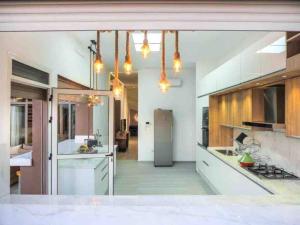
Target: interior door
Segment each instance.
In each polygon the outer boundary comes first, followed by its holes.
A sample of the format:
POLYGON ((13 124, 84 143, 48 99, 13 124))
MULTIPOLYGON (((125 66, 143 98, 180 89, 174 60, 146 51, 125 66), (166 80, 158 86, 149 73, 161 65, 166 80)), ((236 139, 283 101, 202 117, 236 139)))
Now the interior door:
POLYGON ((53 89, 52 112, 52 194, 75 195, 113 195, 114 158, 113 131, 113 125, 114 105, 112 92, 108 91, 82 90, 64 89, 53 89))

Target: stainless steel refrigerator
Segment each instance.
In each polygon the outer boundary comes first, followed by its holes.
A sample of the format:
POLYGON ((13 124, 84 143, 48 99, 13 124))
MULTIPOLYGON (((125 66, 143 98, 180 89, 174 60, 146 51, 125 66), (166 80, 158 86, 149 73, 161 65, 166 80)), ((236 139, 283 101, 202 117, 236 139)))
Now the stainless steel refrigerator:
POLYGON ((154 110, 154 166, 172 166, 173 164, 173 119, 172 110, 169 110, 158 109, 154 110))

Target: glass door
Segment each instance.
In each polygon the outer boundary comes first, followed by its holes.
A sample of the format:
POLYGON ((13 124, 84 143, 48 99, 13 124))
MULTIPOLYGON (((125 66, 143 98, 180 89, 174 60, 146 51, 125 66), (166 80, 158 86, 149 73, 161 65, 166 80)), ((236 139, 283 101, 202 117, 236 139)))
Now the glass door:
POLYGON ((53 89, 52 112, 52 194, 73 195, 112 195, 113 193, 114 160, 113 131, 113 94, 109 91, 79 90, 65 89, 53 89))

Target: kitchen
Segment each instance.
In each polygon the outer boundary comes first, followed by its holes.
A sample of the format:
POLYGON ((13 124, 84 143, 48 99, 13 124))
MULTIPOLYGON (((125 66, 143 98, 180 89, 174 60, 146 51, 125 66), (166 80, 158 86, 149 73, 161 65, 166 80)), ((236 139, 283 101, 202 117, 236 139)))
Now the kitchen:
POLYGON ((215 189, 217 193, 224 194, 300 194, 299 177, 300 172, 299 163, 299 122, 299 105, 296 100, 299 95, 299 85, 298 68, 299 53, 297 49, 299 44, 299 32, 287 32, 285 33, 272 33, 259 40, 223 64, 213 70, 198 81, 197 106, 197 135, 196 168, 198 172, 204 176, 215 189), (229 78, 225 80, 217 80, 221 76, 229 78))
MULTIPOLYGON (((1 64, 0 101, 5 107, 0 108, 1 127, 0 136, 1 155, 0 160, 0 224, 53 224, 62 221, 66 224, 84 224, 89 217, 89 223, 130 224, 181 224, 299 224, 299 180, 299 159, 297 126, 299 122, 296 100, 299 93, 297 75, 298 35, 286 31, 300 31, 298 7, 297 3, 280 3, 241 4, 232 2, 228 5, 223 3, 183 3, 140 4, 136 2, 129 4, 88 3, 70 2, 63 4, 59 4, 60 8, 50 3, 37 4, 13 3, 1 4, 0 31, 30 31, 26 32, 11 32, 10 36, 1 40, 0 56, 1 64), (172 28, 179 31, 180 36, 186 32, 203 32, 200 36, 205 38, 205 32, 210 31, 224 32, 219 40, 213 37, 209 38, 211 45, 201 39, 202 44, 199 51, 208 56, 214 55, 212 50, 223 50, 218 44, 222 43, 229 52, 222 52, 223 59, 219 60, 199 58, 192 65, 184 62, 190 53, 194 53, 195 46, 191 45, 186 54, 181 52, 184 69, 191 67, 181 78, 185 87, 187 82, 193 82, 194 87, 185 89, 192 92, 192 97, 188 98, 177 88, 171 87, 168 93, 161 93, 157 84, 161 67, 148 69, 140 73, 147 96, 175 104, 180 109, 191 114, 190 120, 179 114, 180 121, 191 123, 195 126, 177 128, 178 142, 185 141, 190 145, 173 149, 175 165, 183 159, 192 161, 185 163, 193 164, 192 170, 188 170, 189 175, 193 172, 218 195, 211 196, 195 195, 176 196, 163 194, 163 196, 63 196, 50 189, 54 195, 9 195, 9 172, 10 138, 8 133, 10 122, 9 110, 10 100, 11 69, 10 58, 21 59, 27 64, 35 66, 50 74, 50 85, 46 88, 56 88, 59 74, 88 86, 88 71, 79 65, 89 57, 85 52, 87 45, 78 49, 78 39, 57 31, 89 30, 95 36, 97 29, 112 34, 131 30, 168 31, 172 28), (278 89, 275 93, 279 93, 284 85, 284 108, 292 109, 292 113, 284 111, 285 121, 268 121, 269 108, 263 95, 273 88, 278 89), (261 33, 239 49, 234 35, 228 35, 225 30, 245 32, 244 28, 248 30, 247 38, 251 32, 261 33), (264 176, 271 177, 290 177, 287 179, 269 179, 264 176), (30 32, 34 31, 48 30, 46 37, 40 32, 30 32), (264 168, 265 163, 276 166, 279 170, 272 167, 264 168), (152 83, 156 88, 157 92, 152 91, 152 83), (262 166, 253 165, 253 160, 262 166), (30 39, 32 33, 38 36, 30 39), (37 62, 46 65, 40 67, 37 62), (23 36, 18 41, 17 35, 23 36)), ((152 121, 149 113, 144 121, 139 109, 139 131, 143 141, 139 141, 144 149, 139 156, 151 161, 153 156, 152 121)), ((48 155, 52 162, 62 160, 79 159, 83 155, 75 154, 48 155)), ((60 146, 56 145, 57 129, 48 129, 49 149, 58 150, 60 146)), ((108 158, 109 171, 113 171, 113 144, 110 140, 108 158)), ((283 99, 273 94, 273 112, 282 113, 275 105, 283 99)), ((52 167, 49 171, 48 185, 58 173, 52 167)), ((174 186, 184 183, 187 188, 191 184, 182 178, 181 174, 174 186)), ((161 176, 166 185, 170 182, 169 176, 161 176)), ((87 90, 83 94, 91 95, 98 92, 87 90)), ((167 53, 167 58, 173 56, 174 50, 172 41, 172 54, 167 53)), ((72 94, 66 91, 57 90, 59 94, 72 94)), ((61 104, 70 103, 68 99, 62 99, 61 104)), ((71 132, 69 136, 62 132, 62 137, 73 137, 71 132)), ((49 108, 49 122, 53 110, 49 108)), ((68 149, 62 146, 60 153, 68 149)), ((87 154, 83 158, 95 157, 87 154)), ((142 100, 147 103, 147 97, 142 100)), ((89 127, 87 134, 89 140, 89 127)))

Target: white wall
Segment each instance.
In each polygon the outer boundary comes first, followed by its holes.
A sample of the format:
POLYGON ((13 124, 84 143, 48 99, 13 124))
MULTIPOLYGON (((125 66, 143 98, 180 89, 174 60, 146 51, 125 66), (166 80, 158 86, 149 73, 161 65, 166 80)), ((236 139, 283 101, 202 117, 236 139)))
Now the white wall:
MULTIPOLYGON (((173 110, 174 121, 173 152, 173 157, 174 161, 195 161, 195 69, 187 69, 183 70, 179 77, 183 80, 183 86, 171 88, 167 93, 161 93, 158 85, 160 73, 160 69, 146 69, 138 71, 138 106, 139 120, 138 125, 139 129, 138 152, 138 161, 153 161, 154 153, 154 132, 153 134, 154 111, 156 108, 169 109, 173 110), (149 121, 150 125, 144 124, 149 121)), ((171 71, 166 72, 170 76, 174 73, 171 71)))
POLYGON ((10 104, 10 86, 11 64, 11 58, 14 58, 19 61, 50 73, 50 80, 51 86, 55 87, 57 83, 57 75, 59 74, 82 84, 87 85, 89 84, 89 53, 86 47, 77 42, 73 37, 66 33, 52 32, 46 32, 42 33, 38 32, 16 32, 12 33, 0 33, 0 88, 1 92, 0 97, 0 147, 0 196, 9 193, 9 144, 10 136, 9 132, 10 104))

